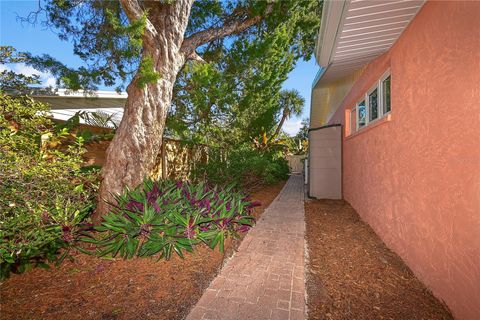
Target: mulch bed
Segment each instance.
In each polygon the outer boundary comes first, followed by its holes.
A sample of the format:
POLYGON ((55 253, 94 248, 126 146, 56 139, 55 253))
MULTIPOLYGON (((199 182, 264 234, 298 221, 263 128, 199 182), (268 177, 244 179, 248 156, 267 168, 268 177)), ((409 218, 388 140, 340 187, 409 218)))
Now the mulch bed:
POLYGON ((309 319, 453 319, 447 308, 430 293, 396 254, 389 250, 369 226, 363 222, 353 208, 345 201, 319 200, 308 200, 305 205, 306 217, 307 240, 309 252, 309 259, 307 277, 307 284, 309 319))
MULTIPOLYGON (((157 261, 153 259, 106 260, 77 253, 74 262, 64 262, 60 267, 48 270, 36 269, 21 275, 15 275, 1 284, 1 300, 0 311, 2 320, 13 319, 100 319, 104 320, 125 319, 183 319, 221 268, 224 259, 238 247, 240 240, 226 242, 226 253, 222 254, 217 250, 213 251, 205 246, 199 246, 198 250, 182 259, 176 256, 169 261, 157 261)), ((252 198, 261 202, 261 206, 256 208, 254 215, 258 217, 280 192, 285 181, 253 192, 252 198)))

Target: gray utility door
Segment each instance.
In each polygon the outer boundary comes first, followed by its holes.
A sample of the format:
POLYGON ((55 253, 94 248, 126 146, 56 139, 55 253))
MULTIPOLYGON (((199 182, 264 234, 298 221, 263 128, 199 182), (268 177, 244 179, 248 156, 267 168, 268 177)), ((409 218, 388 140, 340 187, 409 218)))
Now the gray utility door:
POLYGON ((320 199, 342 199, 342 129, 341 125, 330 125, 322 127, 309 129, 309 144, 308 193, 309 197, 320 199))

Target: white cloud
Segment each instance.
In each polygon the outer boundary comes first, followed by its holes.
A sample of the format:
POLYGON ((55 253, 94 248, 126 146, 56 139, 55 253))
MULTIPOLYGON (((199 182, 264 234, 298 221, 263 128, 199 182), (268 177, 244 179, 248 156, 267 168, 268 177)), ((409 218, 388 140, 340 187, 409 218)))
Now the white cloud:
POLYGON ((24 64, 25 63, 17 63, 15 64, 11 64, 11 67, 4 65, 0 65, 0 71, 9 70, 11 70, 17 73, 26 75, 27 76, 37 75, 40 77, 41 85, 44 86, 54 86, 56 85, 56 81, 52 74, 48 72, 42 72, 24 64))
POLYGON ((285 131, 288 135, 293 136, 298 133, 302 125, 301 122, 302 122, 301 119, 289 119, 284 123, 283 127, 283 131, 285 131))
POLYGON ((51 87, 55 87, 56 85, 56 79, 52 76, 50 77, 49 77, 44 81, 44 85, 48 87, 51 86, 51 87))
POLYGON ((23 74, 27 76, 37 75, 41 75, 42 72, 41 72, 37 70, 32 67, 26 65, 22 63, 17 63, 19 64, 13 64, 13 66, 12 70, 16 72, 17 73, 23 74))

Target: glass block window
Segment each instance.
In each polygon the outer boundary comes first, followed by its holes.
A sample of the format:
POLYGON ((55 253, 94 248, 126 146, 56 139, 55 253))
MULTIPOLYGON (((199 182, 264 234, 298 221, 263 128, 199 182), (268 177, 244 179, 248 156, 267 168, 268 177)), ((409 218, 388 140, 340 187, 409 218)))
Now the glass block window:
POLYGON ((367 120, 366 114, 367 112, 365 104, 365 100, 364 100, 357 104, 357 106, 358 124, 357 129, 359 129, 366 125, 366 118, 367 120))
POLYGON ((368 93, 369 111, 369 121, 372 121, 378 118, 379 117, 378 102, 378 88, 375 88, 369 95, 368 93))
POLYGON ((390 75, 382 81, 383 99, 383 113, 385 114, 391 111, 391 94, 390 96, 391 88, 391 77, 390 75))

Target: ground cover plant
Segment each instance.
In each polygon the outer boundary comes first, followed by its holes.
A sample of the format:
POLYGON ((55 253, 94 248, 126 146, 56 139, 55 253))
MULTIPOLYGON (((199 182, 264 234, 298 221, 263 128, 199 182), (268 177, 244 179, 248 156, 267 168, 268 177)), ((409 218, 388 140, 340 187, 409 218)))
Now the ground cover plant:
POLYGON ((254 224, 254 218, 250 215, 254 207, 260 204, 252 201, 242 193, 233 191, 232 186, 226 188, 210 187, 204 183, 194 183, 168 180, 156 181, 146 179, 142 184, 131 190, 127 189, 121 194, 115 196, 115 202, 111 203, 112 211, 104 216, 104 220, 100 226, 96 226, 97 235, 88 234, 84 241, 95 244, 97 249, 96 254, 103 256, 109 254, 126 258, 155 256, 168 259, 175 253, 182 257, 185 251, 192 252, 195 246, 202 243, 206 244, 213 249, 218 245, 223 253, 225 239, 230 236, 238 239, 239 233, 246 232, 254 224))

